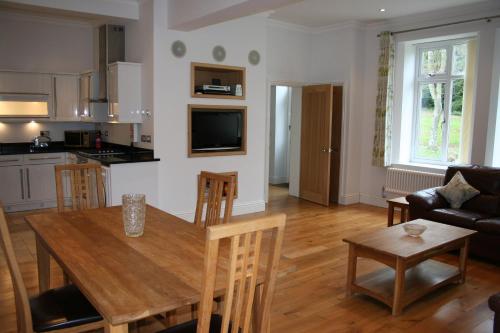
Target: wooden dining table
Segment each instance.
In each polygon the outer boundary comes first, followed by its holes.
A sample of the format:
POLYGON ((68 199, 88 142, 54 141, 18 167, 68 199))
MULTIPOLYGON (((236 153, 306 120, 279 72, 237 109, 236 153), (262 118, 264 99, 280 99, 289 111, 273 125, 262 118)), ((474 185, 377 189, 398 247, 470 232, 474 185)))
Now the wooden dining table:
MULTIPOLYGON (((53 257, 70 279, 83 293, 106 321, 106 332, 128 332, 128 324, 147 317, 177 309, 199 301, 201 293, 205 247, 205 230, 179 218, 151 206, 147 206, 144 234, 140 237, 132 238, 125 235, 122 219, 122 210, 120 206, 59 213, 49 213, 27 216, 26 220, 35 233, 38 264, 39 286, 41 292, 50 288, 50 257, 53 257)), ((216 282, 216 293, 223 295, 228 261, 219 259, 216 282)), ((221 254, 229 249, 229 244, 221 243, 221 254)))

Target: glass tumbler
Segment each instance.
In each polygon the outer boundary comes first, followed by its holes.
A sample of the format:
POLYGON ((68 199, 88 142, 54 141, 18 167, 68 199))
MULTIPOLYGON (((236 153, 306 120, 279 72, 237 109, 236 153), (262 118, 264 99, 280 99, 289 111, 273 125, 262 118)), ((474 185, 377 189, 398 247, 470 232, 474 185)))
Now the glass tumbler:
POLYGON ((123 220, 125 232, 128 237, 137 237, 142 236, 144 230, 145 216, 146 207, 145 198, 145 194, 123 194, 122 197, 122 208, 123 220))

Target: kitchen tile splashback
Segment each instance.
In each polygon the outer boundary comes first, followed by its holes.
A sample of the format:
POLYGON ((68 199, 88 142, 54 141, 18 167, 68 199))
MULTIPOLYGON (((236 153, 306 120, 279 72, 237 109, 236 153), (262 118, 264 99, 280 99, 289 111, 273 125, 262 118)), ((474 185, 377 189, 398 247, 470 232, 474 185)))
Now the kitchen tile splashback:
POLYGON ((94 124, 76 123, 42 123, 38 122, 16 123, 0 122, 0 143, 30 142, 35 136, 40 136, 40 131, 49 131, 51 139, 54 141, 64 141, 64 130, 93 130, 97 128, 94 124))

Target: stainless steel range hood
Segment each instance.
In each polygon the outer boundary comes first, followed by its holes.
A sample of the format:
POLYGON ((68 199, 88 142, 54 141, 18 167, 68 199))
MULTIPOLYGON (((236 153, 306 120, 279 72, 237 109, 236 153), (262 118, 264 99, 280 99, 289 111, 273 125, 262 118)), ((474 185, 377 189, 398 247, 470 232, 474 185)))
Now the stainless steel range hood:
POLYGON ((104 25, 99 28, 99 60, 98 64, 99 82, 99 92, 98 99, 101 101, 107 101, 108 94, 107 93, 107 73, 109 64, 120 61, 125 61, 125 28, 121 25, 104 25))

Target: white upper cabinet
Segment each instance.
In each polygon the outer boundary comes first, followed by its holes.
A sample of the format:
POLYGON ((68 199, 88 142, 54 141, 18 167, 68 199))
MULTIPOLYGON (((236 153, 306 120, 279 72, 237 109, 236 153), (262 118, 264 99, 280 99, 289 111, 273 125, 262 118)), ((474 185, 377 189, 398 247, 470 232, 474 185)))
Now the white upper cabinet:
POLYGON ((11 93, 34 94, 45 94, 50 95, 52 90, 51 79, 51 74, 34 73, 16 72, 4 71, 0 73, 0 93, 11 93))
POLYGON ((142 87, 141 83, 142 77, 142 64, 136 63, 119 62, 108 65, 108 77, 107 84, 109 111, 109 121, 113 122, 128 123, 142 123, 143 114, 146 112, 142 107, 142 87))
POLYGON ((32 118, 48 118, 51 110, 51 76, 47 74, 18 72, 0 71, 0 117, 7 118, 23 118, 27 117, 32 118))
POLYGON ((79 75, 67 74, 58 74, 53 76, 53 119, 59 121, 80 121, 79 112, 79 75))

